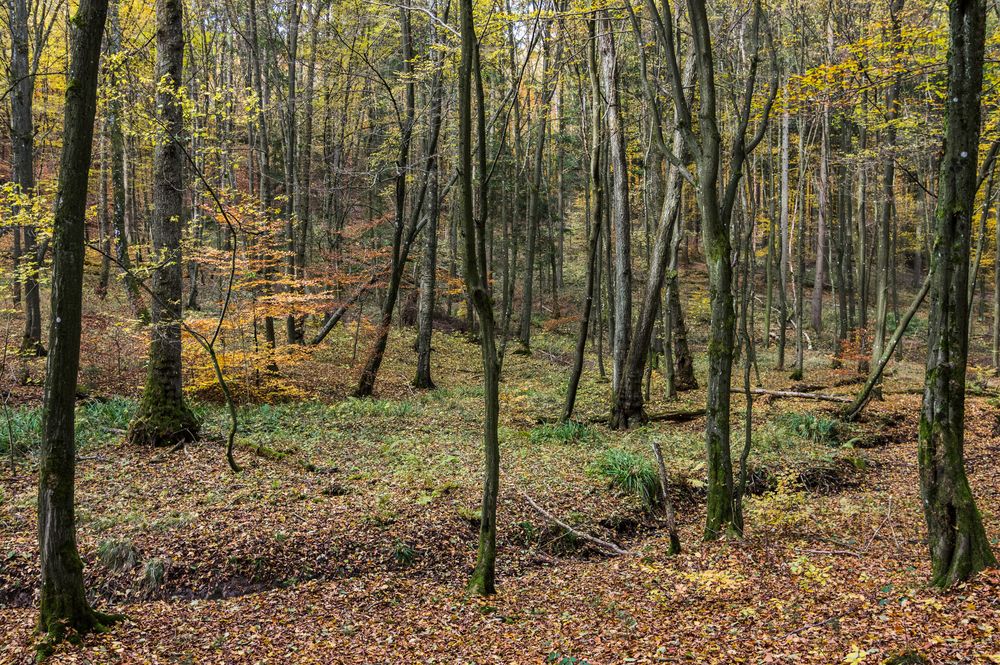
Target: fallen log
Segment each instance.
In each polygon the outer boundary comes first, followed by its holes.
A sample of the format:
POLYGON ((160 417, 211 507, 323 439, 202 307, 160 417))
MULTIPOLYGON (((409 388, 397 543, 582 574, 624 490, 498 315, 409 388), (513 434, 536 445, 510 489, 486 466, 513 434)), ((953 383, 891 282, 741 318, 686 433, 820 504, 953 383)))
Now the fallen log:
MULTIPOLYGON (((769 390, 760 388, 751 388, 750 392, 754 394, 765 395, 777 397, 801 399, 808 399, 820 401, 826 401, 851 404, 851 398, 835 395, 819 393, 812 393, 792 391, 769 390)), ((742 389, 733 389, 733 393, 742 394, 746 391, 742 389)))
POLYGON ((902 338, 908 326, 930 289, 932 275, 928 274, 924 281, 922 286, 905 315, 899 322, 896 329, 887 344, 879 361, 871 370, 865 385, 843 414, 845 420, 855 420, 868 403, 875 388, 879 381, 886 366, 896 347, 902 338))
POLYGON ((350 299, 342 304, 333 312, 332 312, 315 337, 310 341, 310 345, 314 346, 320 344, 341 319, 350 307, 356 302, 373 286, 377 283, 378 279, 377 275, 373 275, 368 282, 364 284, 352 295, 350 299))
POLYGON ((615 544, 590 535, 573 528, 536 503, 533 499, 524 492, 519 490, 520 494, 531 507, 542 516, 578 538, 591 543, 602 549, 615 555, 626 555, 631 553, 626 550, 623 550, 615 544))
MULTIPOLYGON (((643 422, 689 422, 705 415, 705 408, 686 411, 673 411, 656 414, 647 414, 643 422)), ((610 422, 610 416, 597 416, 588 421, 589 424, 606 424, 610 422)))

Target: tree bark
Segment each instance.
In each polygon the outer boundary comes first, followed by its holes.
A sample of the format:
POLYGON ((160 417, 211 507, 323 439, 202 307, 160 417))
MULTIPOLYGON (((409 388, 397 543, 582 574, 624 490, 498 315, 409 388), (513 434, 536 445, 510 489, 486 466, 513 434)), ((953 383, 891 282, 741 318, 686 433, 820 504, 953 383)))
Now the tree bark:
MULTIPOLYGON (((18 193, 25 198, 28 205, 35 194, 34 136, 33 107, 34 77, 30 63, 29 44, 29 0, 8 0, 8 15, 10 23, 11 50, 9 67, 11 88, 10 95, 13 182, 17 185, 18 193)), ((21 293, 23 298, 25 322, 21 346, 21 352, 33 355, 46 355, 41 340, 41 321, 39 280, 39 256, 37 242, 37 229, 30 219, 15 235, 15 239, 20 241, 20 247, 15 247, 15 262, 21 274, 21 293)))
POLYGON ((182 387, 182 346, 180 321, 182 317, 182 265, 181 238, 183 222, 183 111, 181 97, 184 40, 182 4, 180 0, 156 0, 157 31, 156 103, 159 134, 154 153, 154 203, 150 227, 153 258, 156 263, 151 282, 152 329, 146 382, 139 408, 129 427, 127 437, 130 442, 144 445, 170 446, 197 438, 200 424, 185 402, 182 387))
POLYGON ((623 378, 631 333, 632 301, 631 234, 627 167, 624 132, 619 91, 619 68, 612 23, 606 11, 602 11, 602 25, 598 37, 601 59, 602 86, 605 93, 608 136, 610 179, 610 210, 614 250, 614 304, 612 383, 613 391, 617 392, 623 378))
MULTIPOLYGON (((437 264, 439 201, 438 183, 439 179, 438 156, 432 153, 428 158, 428 217, 420 277, 418 308, 418 331, 416 343, 417 359, 416 375, 413 383, 416 388, 431 389, 435 387, 431 373, 431 364, 433 321, 437 264)), ((428 121, 431 135, 439 131, 442 119, 443 86, 442 82, 444 58, 437 46, 439 41, 436 23, 433 19, 430 23, 432 54, 435 70, 430 93, 430 112, 428 121)), ((447 20, 449 3, 446 2, 442 12, 443 20, 447 20)), ((436 15, 439 11, 436 0, 430 10, 436 15)), ((436 146, 428 146, 428 150, 436 150, 436 146)))
POLYGON ((489 292, 485 246, 488 191, 485 175, 487 166, 486 150, 485 107, 477 40, 473 20, 473 0, 460 0, 461 57, 458 83, 459 145, 459 164, 461 187, 461 217, 464 234, 464 266, 466 289, 480 321, 480 338, 484 375, 484 432, 485 470, 477 562, 468 587, 470 592, 482 596, 495 593, 497 495, 499 487, 500 455, 498 435, 500 361, 497 353, 493 307, 489 292), (475 216, 472 141, 472 84, 474 78, 477 107, 478 171, 481 177, 478 183, 479 217, 475 216))
POLYGON ((951 586, 998 562, 992 551, 966 475, 964 461, 965 385, 968 350, 968 288, 971 221, 976 193, 986 15, 984 0, 949 0, 948 92, 945 107, 945 138, 940 170, 936 218, 936 236, 931 261, 932 280, 926 377, 920 421, 919 450, 920 481, 932 567, 932 585, 951 586))
POLYGON ((600 108, 601 93, 596 48, 597 19, 591 18, 587 21, 588 31, 588 57, 591 91, 591 127, 589 167, 592 206, 591 211, 592 219, 588 224, 590 232, 588 247, 585 290, 573 367, 570 375, 562 420, 569 421, 572 417, 578 388, 584 362, 584 357, 595 293, 599 296, 600 285, 599 280, 600 244, 604 202, 603 166, 601 162, 602 148, 602 128, 600 108))
POLYGON ((108 0, 82 0, 72 21, 69 84, 66 89, 63 138, 54 226, 51 308, 53 321, 50 331, 44 401, 44 418, 39 463, 38 523, 41 581, 39 631, 47 636, 38 653, 43 659, 52 645, 72 631, 79 634, 101 629, 118 618, 92 610, 85 595, 82 562, 78 554, 74 508, 75 470, 75 402, 80 354, 83 277, 88 176, 91 163, 99 58, 108 0))

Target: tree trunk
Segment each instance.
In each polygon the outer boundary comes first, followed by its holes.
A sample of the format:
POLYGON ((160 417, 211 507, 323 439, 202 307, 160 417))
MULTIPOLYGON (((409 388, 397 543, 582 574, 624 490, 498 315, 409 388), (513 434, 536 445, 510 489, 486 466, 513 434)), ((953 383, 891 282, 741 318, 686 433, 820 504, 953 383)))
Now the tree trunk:
MULTIPOLYGON (((662 289, 665 279, 673 243, 673 234, 679 213, 682 183, 680 171, 676 166, 669 166, 666 188, 662 201, 659 224, 649 268, 647 283, 636 327, 628 346, 625 364, 615 393, 610 423, 611 429, 628 429, 632 423, 643 423, 646 417, 643 406, 642 383, 643 371, 649 352, 653 329, 658 317, 662 289)), ((673 133, 671 150, 682 162, 686 161, 683 135, 678 127, 673 133)), ((683 86, 689 90, 694 82, 694 59, 690 58, 685 66, 683 86)), ((665 160, 666 156, 661 154, 659 161, 665 160)), ((654 113, 654 117, 658 119, 660 114, 654 113)), ((675 124, 679 124, 679 119, 675 117, 675 124)))
POLYGON ((533 174, 528 203, 528 227, 526 241, 524 280, 519 335, 519 341, 526 348, 530 348, 531 323, 533 306, 533 277, 538 240, 538 230, 541 213, 541 196, 544 149, 547 134, 548 106, 552 99, 555 87, 548 72, 552 65, 549 57, 550 47, 547 20, 542 28, 543 54, 541 63, 542 75, 542 99, 537 111, 538 117, 536 126, 535 149, 533 160, 533 174))
POLYGON ((940 172, 936 218, 936 237, 932 258, 932 306, 929 323, 927 367, 920 423, 919 450, 920 481, 932 566, 932 584, 946 587, 961 581, 996 563, 966 476, 964 462, 965 392, 968 345, 968 281, 971 221, 976 193, 986 15, 984 0, 950 0, 949 5, 950 33, 948 57, 948 91, 945 109, 945 137, 940 172))
POLYGON ((780 323, 778 333, 776 369, 781 370, 785 369, 785 360, 787 336, 788 312, 788 287, 790 247, 789 215, 789 145, 790 115, 786 104, 783 110, 780 134, 780 159, 781 163, 779 216, 780 217, 779 252, 779 309, 780 323))
POLYGON ((795 307, 796 329, 796 360, 795 367, 791 375, 792 380, 802 380, 804 373, 804 317, 805 269, 805 231, 807 216, 807 180, 805 172, 805 126, 804 117, 800 115, 800 120, 798 129, 799 177, 798 198, 796 206, 797 210, 796 271, 795 307))
POLYGON ((811 325, 818 335, 822 330, 822 314, 826 253, 828 205, 828 179, 829 125, 828 109, 824 109, 821 120, 821 134, 820 163, 817 192, 818 221, 814 279, 811 306, 811 325))
MULTIPOLYGON (((287 276, 291 283, 290 289, 297 288, 293 285, 299 278, 296 251, 296 226, 299 221, 296 216, 298 199, 300 195, 298 184, 297 158, 298 154, 297 80, 298 74, 298 40, 300 28, 301 7, 298 0, 287 0, 288 24, 286 50, 287 64, 287 87, 285 117, 284 202, 284 209, 287 261, 286 268, 287 276)), ((298 320, 293 311, 287 315, 285 322, 287 344, 304 344, 304 335, 298 324, 298 320)))
MULTIPOLYGON (((895 123, 899 108, 898 97, 903 73, 899 72, 893 78, 886 91, 885 102, 886 125, 885 140, 885 147, 889 154, 882 159, 882 203, 879 217, 876 274, 876 297, 875 328, 872 346, 871 362, 877 362, 883 351, 887 333, 890 290, 891 237, 892 221, 895 206, 894 201, 895 149, 897 132, 895 123)), ((904 0, 893 0, 890 4, 890 35, 896 60, 900 59, 902 50, 900 13, 903 8, 904 0)))
POLYGON ((621 112, 619 85, 619 68, 613 31, 613 24, 606 11, 602 11, 602 28, 598 36, 601 59, 602 86, 605 92, 607 125, 608 129, 610 181, 610 207, 614 252, 614 305, 612 382, 613 390, 616 394, 624 375, 631 331, 632 305, 631 283, 632 279, 631 256, 631 234, 627 167, 624 130, 621 112))
POLYGON ((72 631, 78 634, 98 630, 117 618, 93 610, 86 599, 82 563, 77 550, 74 508, 75 470, 75 402, 80 353, 86 205, 93 137, 99 58, 108 0, 81 0, 71 25, 71 53, 69 79, 66 95, 57 202, 54 222, 51 309, 54 323, 51 327, 44 399, 44 417, 39 462, 38 524, 41 582, 38 630, 46 636, 38 655, 43 658, 55 643, 72 631))
MULTIPOLYGON (((29 62, 29 4, 27 0, 8 0, 8 10, 10 25, 11 49, 9 70, 11 83, 10 100, 11 109, 12 173, 18 192, 30 207, 30 198, 35 195, 33 102, 34 80, 29 62)), ((21 247, 15 247, 15 261, 22 276, 22 292, 25 320, 21 348, 22 353, 34 355, 45 355, 45 350, 41 342, 41 322, 40 297, 38 280, 40 259, 36 239, 37 231, 33 222, 29 221, 15 235, 15 239, 21 241, 21 247)))
POLYGON ((496 514, 500 467, 498 433, 500 364, 495 341, 495 327, 492 302, 489 294, 485 246, 488 193, 485 177, 479 178, 479 218, 475 217, 472 147, 472 79, 476 82, 478 158, 478 172, 482 177, 487 170, 485 105, 477 40, 473 23, 473 0, 460 0, 461 58, 458 84, 459 88, 459 166, 461 186, 461 210, 464 235, 466 289, 478 316, 480 324, 480 338, 484 375, 484 429, 485 471, 477 562, 468 587, 470 592, 481 596, 495 594, 496 534, 496 514))
POLYGON ((160 134, 154 153, 154 206, 150 225, 153 257, 157 265, 152 277, 152 325, 147 377, 139 408, 129 427, 128 441, 144 445, 170 446, 197 438, 200 424, 184 400, 182 385, 182 347, 180 322, 182 317, 182 267, 181 238, 183 222, 183 113, 181 94, 184 41, 182 3, 178 0, 156 0, 157 65, 156 70, 157 89, 156 104, 160 134))
MULTIPOLYGON (((115 239, 115 258, 120 268, 128 302, 133 317, 144 323, 149 322, 149 314, 143 302, 138 282, 132 270, 126 222, 126 194, 125 145, 122 121, 123 99, 121 94, 112 94, 108 102, 106 126, 110 141, 112 212, 112 226, 115 239)), ((122 35, 119 16, 119 0, 112 0, 109 6, 108 54, 113 57, 121 52, 122 35)), ((109 88, 118 91, 122 83, 122 72, 114 59, 109 72, 109 88)))
MULTIPOLYGON (((417 359, 416 375, 413 383, 416 388, 431 389, 435 387, 431 374, 431 359, 437 261, 439 202, 438 182, 439 178, 437 156, 432 154, 428 156, 428 216, 420 278, 417 322, 418 330, 416 343, 417 359)), ((431 88, 429 123, 431 134, 437 132, 441 126, 443 89, 442 82, 444 58, 436 47, 439 42, 436 22, 432 20, 430 24, 432 54, 435 70, 431 88)), ((430 10, 436 15, 439 11, 435 0, 430 10)), ((446 21, 449 7, 447 2, 442 13, 446 21)), ((436 146, 428 146, 429 150, 436 150, 436 146)))
MULTIPOLYGON (((388 336, 407 258, 418 227, 417 222, 428 185, 429 171, 425 173, 422 189, 416 203, 411 206, 411 218, 407 232, 406 223, 406 209, 407 176, 409 169, 409 157, 415 117, 415 86, 411 76, 413 56, 409 9, 400 8, 400 16, 403 64, 403 75, 407 82, 405 88, 405 110, 400 122, 401 141, 396 163, 395 192, 395 212, 390 279, 381 311, 379 325, 376 332, 376 339, 361 374, 358 385, 353 394, 357 397, 371 397, 388 341, 388 336)), ((431 147, 436 151, 437 132, 434 130, 431 147)), ((427 159, 434 159, 433 153, 427 159)))
POLYGON ((591 127, 589 167, 592 207, 590 211, 593 219, 587 224, 590 233, 588 248, 584 297, 573 367, 571 371, 562 420, 569 421, 572 417, 580 378, 582 373, 586 343, 589 331, 592 308, 596 290, 598 298, 600 287, 599 279, 600 241, 604 202, 603 166, 601 162, 602 148, 602 128, 600 108, 601 89, 597 62, 596 43, 597 19, 593 17, 587 21, 588 33, 588 58, 591 89, 591 127))

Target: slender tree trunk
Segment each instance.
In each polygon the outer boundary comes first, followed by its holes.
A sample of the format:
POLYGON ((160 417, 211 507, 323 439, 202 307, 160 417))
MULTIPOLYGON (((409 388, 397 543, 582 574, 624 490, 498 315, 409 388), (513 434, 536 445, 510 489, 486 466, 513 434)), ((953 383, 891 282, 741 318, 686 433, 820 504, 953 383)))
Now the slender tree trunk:
POLYGON ((811 307, 812 326, 818 335, 822 330, 822 312, 825 277, 826 243, 827 239, 828 195, 829 111, 825 107, 821 120, 821 136, 820 159, 817 193, 818 220, 815 267, 811 307))
POLYGON ((785 369, 785 360, 787 337, 788 311, 788 287, 790 247, 789 214, 789 145, 790 116, 786 103, 783 109, 780 136, 781 146, 780 151, 780 203, 779 214, 780 218, 779 251, 779 308, 780 324, 778 333, 776 369, 781 370, 785 369))
POLYGON ((121 274, 132 316, 143 323, 149 322, 149 313, 144 304, 137 279, 133 273, 129 251, 129 234, 126 227, 126 212, 127 208, 126 193, 125 144, 122 116, 124 99, 121 90, 123 74, 115 57, 121 52, 122 35, 119 14, 119 0, 113 0, 109 5, 109 30, 107 36, 108 51, 113 63, 109 72, 109 87, 118 93, 111 95, 108 104, 106 123, 110 146, 112 209, 112 227, 115 240, 115 255, 121 274))
POLYGON ((107 153, 105 145, 105 132, 100 132, 99 149, 99 191, 97 215, 98 219, 98 240, 101 251, 101 264, 96 291, 99 299, 105 300, 110 280, 110 258, 111 244, 108 220, 108 196, 107 153))
MULTIPOLYGON (((836 179, 838 183, 838 209, 836 243, 835 272, 838 288, 838 324, 836 353, 840 355, 847 340, 852 318, 850 302, 853 297, 850 281, 849 231, 851 226, 851 191, 847 165, 839 164, 836 168, 836 179)), ((841 145, 845 153, 850 152, 850 127, 846 120, 841 119, 841 145)))
MULTIPOLYGON (((273 175, 271 171, 270 148, 270 133, 264 109, 269 105, 269 88, 264 81, 260 38, 258 32, 258 24, 256 0, 249 0, 249 13, 248 18, 250 38, 251 61, 255 91, 260 103, 257 112, 257 138, 260 144, 259 155, 259 196, 265 215, 268 215, 273 202, 273 175)), ((264 318, 265 343, 271 356, 267 364, 267 369, 273 372, 278 370, 274 359, 273 352, 276 346, 276 335, 273 315, 267 314, 264 318)), ((263 291, 265 296, 270 296, 272 291, 270 284, 272 256, 265 248, 262 258, 265 265, 262 271, 265 285, 263 291)), ((265 244, 272 239, 268 237, 264 238, 265 244)))
POLYGON ((599 278, 600 244, 604 202, 603 166, 601 162, 602 149, 601 92, 596 47, 597 18, 590 18, 587 23, 588 29, 588 57, 591 91, 591 129, 589 167, 592 207, 590 211, 593 217, 589 224, 590 234, 588 245, 585 291, 573 367, 571 371, 562 418, 566 422, 572 418, 579 382, 582 373, 587 336, 589 331, 592 307, 596 291, 599 298, 600 285, 599 278))
MULTIPOLYGON (((34 77, 29 64, 29 38, 30 6, 28 0, 7 0, 11 43, 10 66, 10 104, 11 108, 12 174, 19 193, 30 207, 30 198, 35 195, 34 139, 35 135, 33 112, 34 77)), ((34 223, 27 223, 15 232, 15 262, 22 276, 21 294, 23 298, 25 322, 21 347, 22 354, 46 355, 41 340, 41 318, 39 284, 39 261, 36 229, 34 223)))
POLYGON ((528 227, 526 240, 524 280, 519 335, 519 341, 526 348, 530 348, 531 323, 533 306, 533 279, 538 240, 538 230, 541 213, 541 197, 544 150, 547 134, 549 106, 554 93, 553 76, 547 72, 552 66, 549 56, 550 48, 547 20, 543 28, 542 86, 543 90, 537 118, 532 182, 528 202, 528 227))
MULTIPOLYGON (((879 218, 876 275, 876 297, 875 328, 872 346, 872 362, 877 362, 882 354, 887 333, 888 312, 890 293, 890 273, 892 238, 892 218, 895 206, 894 192, 896 129, 895 123, 899 108, 898 97, 903 73, 897 73, 887 88, 885 98, 886 129, 885 136, 885 148, 889 153, 882 161, 882 197, 881 210, 879 218)), ((902 45, 900 13, 903 8, 904 0, 893 0, 890 5, 890 35, 896 61, 901 57, 902 45)))
POLYGON ((610 207, 614 245, 614 313, 612 382, 613 390, 616 394, 624 375, 631 331, 632 307, 631 231, 626 151, 619 90, 619 66, 613 32, 613 24, 606 11, 602 11, 602 24, 599 36, 602 82, 607 106, 606 111, 610 160, 608 164, 611 172, 610 207))
POLYGON ((791 375, 793 380, 802 380, 804 373, 804 304, 805 282, 805 236, 807 215, 807 180, 805 172, 806 155, 805 150, 805 124, 804 119, 801 115, 798 130, 799 181, 797 207, 796 275, 795 304, 796 332, 796 360, 795 367, 791 375))
POLYGON ((181 340, 182 296, 182 267, 181 238, 183 223, 183 111, 181 95, 184 38, 181 0, 156 0, 157 35, 157 118, 161 133, 154 152, 154 207, 151 222, 152 250, 157 266, 153 273, 151 288, 152 329, 146 383, 137 413, 130 424, 127 437, 130 442, 147 445, 168 446, 196 439, 199 431, 199 422, 185 403, 182 387, 182 345, 181 340))
POLYGON ((461 186, 461 210, 464 235, 466 289, 478 316, 484 375, 484 431, 485 471, 477 562, 468 587, 470 592, 481 596, 495 594, 496 540, 496 517, 500 458, 498 435, 500 361, 497 353, 492 301, 489 294, 485 246, 488 193, 485 178, 479 177, 479 217, 475 216, 472 143, 472 84, 474 78, 477 104, 478 171, 481 177, 487 170, 485 106, 477 40, 473 23, 473 0, 460 0, 461 58, 458 83, 459 143, 459 166, 461 186))
MULTIPOLYGON (((394 200, 395 208, 390 278, 381 310, 375 341, 366 361, 354 393, 355 397, 367 397, 372 395, 375 383, 386 349, 393 315, 413 234, 406 234, 406 199, 410 152, 415 116, 415 85, 412 79, 413 48, 410 27, 410 9, 400 7, 402 74, 406 81, 404 115, 401 119, 401 140, 396 162, 396 168, 394 200)), ((413 206, 412 215, 419 215, 419 206, 413 206)), ((411 230, 416 226, 415 222, 410 226, 411 230)), ((425 175, 425 191, 427 182, 425 175)))
POLYGON ((984 0, 953 0, 949 1, 948 99, 956 103, 945 104, 945 138, 940 170, 936 218, 936 237, 932 259, 932 305, 929 323, 927 367, 920 422, 919 455, 921 493, 928 530, 928 541, 932 566, 932 584, 945 587, 967 579, 983 569, 997 564, 965 473, 964 455, 966 365, 968 354, 968 281, 971 221, 976 193, 986 15, 984 0))
MULTIPOLYGON (((431 389, 435 388, 431 374, 431 362, 435 285, 437 265, 437 231, 439 214, 438 187, 438 159, 436 155, 428 155, 428 217, 420 278, 418 307, 417 364, 414 386, 418 388, 431 389)), ((429 119, 430 133, 435 133, 441 127, 443 87, 442 82, 444 58, 437 47, 438 35, 436 23, 431 20, 430 27, 435 74, 432 82, 429 119)), ((448 14, 448 4, 447 0, 442 13, 445 21, 448 14)), ((439 11, 436 0, 430 10, 436 15, 439 11)), ((429 151, 437 147, 428 146, 429 151)))
POLYGON ((71 632, 80 634, 100 629, 118 618, 92 610, 85 593, 82 562, 78 554, 74 508, 75 470, 75 403, 80 353, 83 277, 88 176, 91 163, 99 59, 108 0, 82 0, 71 22, 70 86, 66 90, 62 152, 54 226, 51 306, 54 324, 50 329, 44 401, 44 418, 39 460, 38 527, 41 581, 38 630, 47 636, 38 653, 43 659, 50 647, 71 632))
MULTIPOLYGON (((649 274, 636 328, 629 342, 622 374, 615 392, 610 424, 613 429, 626 429, 635 422, 642 423, 646 418, 643 406, 642 385, 643 371, 649 352, 654 325, 658 318, 662 287, 665 280, 673 243, 673 234, 680 207, 682 182, 679 169, 671 165, 668 169, 666 190, 662 199, 659 225, 652 256, 649 262, 649 274)), ((684 138, 678 127, 673 133, 671 152, 685 162, 684 138)), ((690 58, 685 67, 682 85, 688 90, 694 83, 694 59, 690 58)), ((660 162, 667 157, 661 154, 660 162)), ((679 124, 679 119, 675 117, 675 124, 679 124)))
MULTIPOLYGON (((298 41, 300 29, 301 7, 298 0, 287 0, 288 23, 286 51, 287 63, 287 87, 285 117, 284 200, 285 237, 287 257, 286 273, 293 284, 298 278, 298 270, 296 252, 297 201, 299 196, 297 163, 298 143, 297 85, 298 81, 298 41)), ((292 344, 300 344, 304 342, 303 332, 299 327, 294 311, 286 316, 285 326, 287 343, 292 344)))

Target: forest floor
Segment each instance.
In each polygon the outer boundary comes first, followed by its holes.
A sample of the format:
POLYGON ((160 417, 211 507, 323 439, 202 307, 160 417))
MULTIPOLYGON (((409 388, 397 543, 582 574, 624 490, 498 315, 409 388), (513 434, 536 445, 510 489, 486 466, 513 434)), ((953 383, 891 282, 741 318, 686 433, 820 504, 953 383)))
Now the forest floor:
MULTIPOLYGON (((89 400, 79 408, 78 531, 88 587, 96 605, 128 616, 110 632, 56 650, 53 663, 378 663, 387 662, 466 663, 878 663, 912 649, 934 663, 1000 663, 1000 571, 991 571, 947 593, 931 589, 917 474, 917 429, 922 371, 918 357, 892 365, 883 401, 874 401, 858 424, 837 420, 837 403, 755 398, 746 539, 704 542, 703 417, 690 414, 685 422, 658 421, 626 433, 610 431, 598 421, 607 413, 609 386, 591 362, 581 388, 576 427, 551 425, 561 408, 575 325, 568 323, 537 336, 531 356, 508 353, 502 389, 498 594, 484 600, 463 591, 475 559, 481 472, 481 380, 479 350, 458 333, 435 335, 435 391, 412 390, 412 330, 394 330, 374 400, 345 399, 357 370, 349 325, 294 369, 312 389, 285 403, 242 407, 237 455, 244 473, 230 473, 224 459, 225 412, 207 401, 197 405, 205 421, 203 440, 175 453, 124 445, 123 432, 136 403, 131 395, 89 400), (660 513, 612 482, 649 475, 653 439, 664 447, 684 550, 672 558, 660 513), (581 531, 618 543, 629 555, 608 556, 533 512, 522 492, 581 531)), ((0 476, 0 663, 32 662, 37 582, 35 461, 30 456, 0 476)), ((992 543, 1000 537, 1000 416, 985 378, 969 400, 966 456, 970 476, 992 543)), ((808 354, 804 386, 775 371, 773 349, 759 353, 762 386, 852 395, 859 387, 852 369, 831 369, 828 355, 808 354)), ((658 373, 652 375, 650 413, 694 412, 705 402, 703 389, 666 403, 658 373)), ((9 411, 8 426, 24 440, 37 435, 38 403, 29 396, 9 411)), ((734 456, 742 447, 743 398, 734 398, 734 456)))

